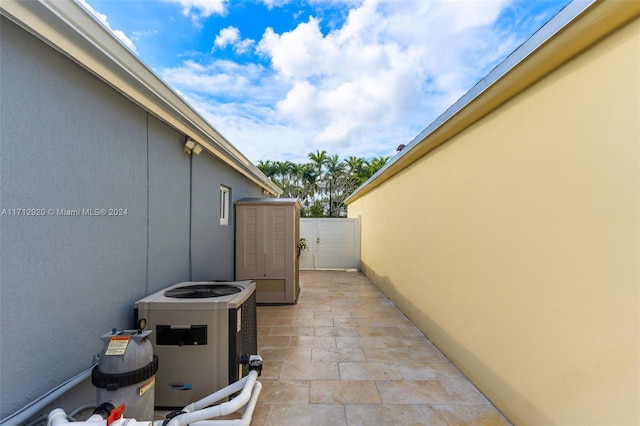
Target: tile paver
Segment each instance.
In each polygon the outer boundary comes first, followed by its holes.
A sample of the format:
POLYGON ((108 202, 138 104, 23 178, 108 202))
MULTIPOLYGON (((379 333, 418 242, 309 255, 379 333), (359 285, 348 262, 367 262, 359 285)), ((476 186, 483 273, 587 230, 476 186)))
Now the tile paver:
POLYGON ((263 389, 253 416, 252 425, 448 425, 463 424, 506 425, 510 424, 500 413, 473 385, 362 273, 347 271, 300 271, 301 294, 297 305, 258 306, 258 346, 265 363, 264 374, 260 379, 263 389))

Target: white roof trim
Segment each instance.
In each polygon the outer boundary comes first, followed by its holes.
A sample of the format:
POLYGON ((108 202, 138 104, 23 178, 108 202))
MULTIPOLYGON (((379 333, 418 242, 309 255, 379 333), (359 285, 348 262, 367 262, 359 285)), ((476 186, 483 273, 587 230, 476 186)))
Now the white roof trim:
POLYGON ((514 96, 559 66, 564 62, 601 38, 639 13, 640 2, 628 2, 593 0, 575 0, 570 3, 483 78, 463 96, 421 132, 382 168, 346 199, 344 203, 349 204, 380 185, 441 144, 508 100, 509 96, 514 96), (589 19, 580 19, 587 14, 595 15, 589 19), (554 50, 563 52, 552 58, 554 50), (575 31, 568 30, 580 21, 575 31), (557 38, 564 38, 561 42, 553 43, 557 38), (583 34, 588 35, 580 39, 583 34))
POLYGON ((282 191, 182 98, 164 82, 106 28, 80 5, 72 0, 37 0, 30 1, 2 0, 0 7, 1 14, 64 54, 109 84, 135 103, 191 138, 212 154, 273 195, 281 195, 282 191))

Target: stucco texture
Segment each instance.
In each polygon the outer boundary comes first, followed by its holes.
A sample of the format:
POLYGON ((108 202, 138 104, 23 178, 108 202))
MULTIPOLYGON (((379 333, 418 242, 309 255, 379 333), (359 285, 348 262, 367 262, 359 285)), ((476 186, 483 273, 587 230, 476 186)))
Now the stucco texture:
POLYGON ((91 366, 94 355, 103 348, 99 337, 113 328, 132 328, 133 303, 146 295, 177 282, 198 278, 233 279, 233 228, 219 226, 219 184, 230 184, 235 198, 260 195, 262 189, 205 152, 194 158, 183 153, 184 135, 147 112, 77 64, 3 18, 1 22, 0 71, 1 80, 0 103, 0 247, 0 420, 91 366), (106 209, 105 216, 84 216, 82 210, 106 209), (21 208, 40 212, 37 217, 14 213, 21 208), (196 274, 192 260, 197 259, 196 274), (62 211, 79 211, 65 215, 62 211))
POLYGON ((640 420, 639 292, 640 178, 640 23, 638 19, 589 49, 375 189, 349 204, 349 217, 362 217, 362 263, 364 271, 515 424, 609 425, 638 424, 640 420))

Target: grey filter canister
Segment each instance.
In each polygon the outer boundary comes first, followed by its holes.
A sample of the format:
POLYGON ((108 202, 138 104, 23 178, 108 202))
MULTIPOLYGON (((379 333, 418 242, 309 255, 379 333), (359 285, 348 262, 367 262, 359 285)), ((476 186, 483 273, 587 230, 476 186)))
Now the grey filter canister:
POLYGON ((158 368, 158 358, 153 353, 153 347, 148 338, 152 331, 129 330, 119 331, 114 329, 109 333, 104 334, 101 338, 105 345, 101 353, 99 362, 92 371, 92 383, 97 389, 97 405, 110 401, 115 407, 125 403, 124 417, 131 418, 141 421, 151 421, 154 417, 155 374, 158 368))

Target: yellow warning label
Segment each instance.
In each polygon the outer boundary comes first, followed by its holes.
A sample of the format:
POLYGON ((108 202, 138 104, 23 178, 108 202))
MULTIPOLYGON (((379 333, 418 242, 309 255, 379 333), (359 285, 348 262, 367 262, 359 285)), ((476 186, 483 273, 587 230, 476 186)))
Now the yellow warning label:
POLYGON ((112 337, 106 350, 105 355, 109 356, 118 355, 124 355, 126 351, 128 344, 131 338, 127 336, 115 336, 112 337))
POLYGON ((138 395, 141 396, 150 389, 154 386, 155 381, 155 377, 153 377, 149 382, 141 386, 138 390, 138 395))

